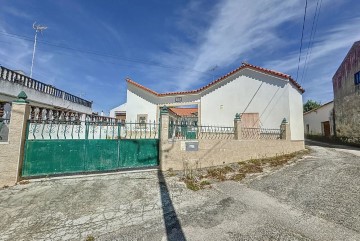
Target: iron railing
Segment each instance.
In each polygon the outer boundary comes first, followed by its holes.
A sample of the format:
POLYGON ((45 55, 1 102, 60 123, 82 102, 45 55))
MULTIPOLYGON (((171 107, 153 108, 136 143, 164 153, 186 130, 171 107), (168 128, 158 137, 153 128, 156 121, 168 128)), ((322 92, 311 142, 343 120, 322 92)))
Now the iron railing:
POLYGON ((234 127, 209 126, 202 126, 174 124, 170 123, 169 128, 169 138, 174 139, 190 139, 188 140, 195 139, 233 139, 234 137, 234 127))
POLYGON ((8 126, 10 122, 10 119, 4 118, 0 118, 0 141, 7 141, 8 139, 8 126))
POLYGON ((45 120, 35 121, 29 120, 27 130, 27 140, 42 139, 50 140, 53 139, 57 140, 60 139, 159 139, 159 124, 154 122, 142 123, 135 123, 107 122, 81 121, 77 120, 71 121, 51 120, 53 121, 45 120))
POLYGON ((242 128, 241 131, 241 139, 261 139, 272 140, 281 139, 282 134, 282 130, 280 129, 276 129, 258 128, 242 128))
POLYGON ((61 90, 56 88, 53 86, 49 85, 16 72, 1 66, 0 67, 0 79, 1 79, 18 84, 22 85, 24 86, 35 90, 47 94, 75 103, 88 107, 92 108, 92 102, 81 98, 61 90))

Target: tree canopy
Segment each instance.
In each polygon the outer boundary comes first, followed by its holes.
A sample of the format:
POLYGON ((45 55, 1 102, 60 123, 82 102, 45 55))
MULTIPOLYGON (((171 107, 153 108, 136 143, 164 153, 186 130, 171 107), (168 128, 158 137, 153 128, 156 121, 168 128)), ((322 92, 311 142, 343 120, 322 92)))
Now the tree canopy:
POLYGON ((321 103, 315 101, 310 99, 310 100, 307 101, 303 106, 303 111, 304 113, 312 110, 321 106, 321 103))

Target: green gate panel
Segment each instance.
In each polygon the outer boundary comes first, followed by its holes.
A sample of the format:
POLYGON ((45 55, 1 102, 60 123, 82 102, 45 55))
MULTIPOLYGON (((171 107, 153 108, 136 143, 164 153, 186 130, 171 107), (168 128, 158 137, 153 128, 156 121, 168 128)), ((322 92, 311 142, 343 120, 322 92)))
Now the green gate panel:
POLYGON ((158 146, 159 144, 159 139, 123 139, 119 140, 115 139, 83 140, 26 140, 25 147, 25 152, 22 173, 22 177, 51 175, 101 171, 118 170, 116 169, 154 166, 160 165, 158 158, 159 154, 158 146))
POLYGON ((157 166, 158 164, 158 145, 159 143, 158 139, 124 139, 120 141, 120 166, 126 168, 136 167, 157 166))
POLYGON ((27 142, 26 140, 24 162, 22 172, 22 176, 35 176, 79 172, 83 171, 85 162, 85 141, 83 140, 32 140, 27 142))
POLYGON ((118 168, 118 163, 119 155, 118 150, 119 140, 115 140, 111 139, 108 140, 104 139, 97 140, 87 140, 86 145, 86 154, 85 171, 99 171, 114 170, 118 168))

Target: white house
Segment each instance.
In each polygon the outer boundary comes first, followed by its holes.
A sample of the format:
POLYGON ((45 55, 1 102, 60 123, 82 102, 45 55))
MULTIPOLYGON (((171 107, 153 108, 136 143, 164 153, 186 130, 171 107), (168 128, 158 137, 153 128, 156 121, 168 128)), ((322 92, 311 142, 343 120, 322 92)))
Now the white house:
POLYGON ((116 118, 122 121, 125 121, 126 117, 126 103, 123 104, 110 110, 110 117, 116 118))
POLYGON ((304 133, 310 135, 321 135, 326 136, 328 137, 333 135, 333 111, 334 105, 333 101, 331 101, 319 107, 305 113, 304 114, 304 133))
POLYGON ((271 128, 278 129, 284 117, 290 123, 291 137, 292 140, 304 140, 303 125, 303 119, 302 94, 304 90, 297 82, 288 75, 271 70, 249 64, 243 63, 241 66, 207 85, 196 90, 165 93, 158 93, 128 78, 127 85, 126 120, 140 122, 159 119, 160 108, 165 105, 169 107, 182 107, 186 106, 197 107, 198 125, 232 126, 236 113, 240 113, 242 121, 244 127, 271 128))

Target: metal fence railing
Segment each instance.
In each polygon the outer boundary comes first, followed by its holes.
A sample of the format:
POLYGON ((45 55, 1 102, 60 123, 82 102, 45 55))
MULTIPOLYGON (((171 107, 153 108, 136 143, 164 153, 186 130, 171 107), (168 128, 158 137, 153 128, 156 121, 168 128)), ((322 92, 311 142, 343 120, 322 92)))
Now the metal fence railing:
POLYGON ((27 140, 42 139, 50 140, 53 139, 123 139, 159 139, 159 124, 154 122, 142 123, 103 122, 81 121, 77 120, 73 121, 45 120, 37 121, 29 120, 27 130, 27 140))
POLYGON ((47 94, 75 103, 88 107, 92 108, 92 102, 81 98, 66 92, 55 87, 44 83, 21 74, 1 66, 0 67, 0 79, 1 79, 21 85, 35 90, 47 94))
POLYGON ((4 142, 8 141, 8 137, 9 129, 8 127, 10 122, 10 119, 4 118, 0 118, 0 142, 4 142))
POLYGON ((172 124, 170 122, 169 129, 169 138, 174 139, 185 139, 189 140, 194 139, 233 139, 234 137, 234 127, 207 126, 184 125, 172 124))
POLYGON ((277 129, 257 128, 242 128, 241 131, 241 138, 244 139, 261 139, 272 140, 281 139, 282 134, 282 130, 281 129, 277 129))

